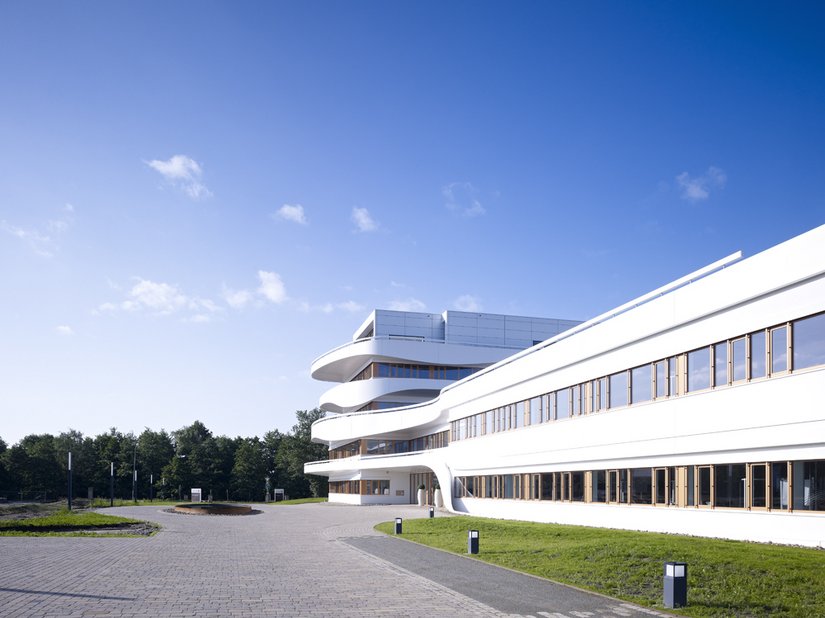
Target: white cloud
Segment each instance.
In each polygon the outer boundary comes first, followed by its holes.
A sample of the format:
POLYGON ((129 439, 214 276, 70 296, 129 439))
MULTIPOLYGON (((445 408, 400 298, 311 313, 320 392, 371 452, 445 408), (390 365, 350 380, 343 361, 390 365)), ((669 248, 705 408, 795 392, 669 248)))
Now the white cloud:
POLYGON ((452 182, 442 188, 442 194, 446 201, 445 206, 450 210, 456 212, 466 217, 475 217, 485 214, 486 210, 483 206, 478 197, 479 191, 471 182, 452 182))
MULTIPOLYGON (((101 304, 93 312, 94 316, 104 313, 113 313, 117 311, 132 312, 144 311, 152 314, 163 315, 192 312, 204 315, 219 313, 223 309, 210 299, 189 296, 184 293, 175 285, 143 279, 138 277, 137 281, 127 293, 127 298, 119 303, 107 302, 101 304)), ((205 321, 193 318, 189 321, 205 321)))
POLYGON ((251 303, 253 296, 248 290, 233 290, 224 286, 222 295, 227 304, 236 309, 240 309, 251 303))
POLYGON ((365 307, 361 304, 351 300, 343 302, 336 304, 336 307, 342 310, 352 313, 356 313, 364 311, 365 307))
POLYGON ((372 218, 367 208, 361 208, 355 207, 352 211, 351 218, 356 225, 359 232, 369 232, 376 231, 380 225, 372 218))
POLYGON ((166 283, 160 283, 141 279, 132 288, 130 292, 131 301, 127 301, 129 309, 145 308, 163 314, 171 313, 187 306, 188 298, 174 286, 166 283))
POLYGON ((180 189, 192 199, 208 198, 212 195, 208 188, 201 182, 202 168, 196 161, 185 155, 174 155, 168 161, 155 160, 144 162, 150 167, 160 173, 166 181, 180 189))
POLYGON ((696 202, 705 200, 709 198, 711 189, 723 188, 727 182, 727 177, 724 171, 717 167, 711 166, 705 173, 697 177, 691 177, 686 171, 676 176, 675 180, 681 192, 680 198, 690 201, 696 202))
POLYGON ((479 312, 483 310, 478 299, 471 295, 462 295, 453 302, 455 309, 460 311, 473 312, 479 312))
POLYGON ((306 301, 302 301, 297 305, 299 310, 306 313, 314 311, 318 311, 326 314, 330 314, 336 311, 343 311, 353 313, 361 312, 365 310, 365 306, 355 301, 350 300, 348 301, 334 303, 328 302, 318 305, 313 305, 306 301))
POLYGON ((392 310, 401 311, 423 311, 426 309, 426 305, 420 300, 411 297, 407 299, 397 299, 390 302, 388 308, 392 310))
POLYGON ((73 222, 74 207, 67 203, 62 210, 63 214, 58 218, 45 221, 45 232, 35 228, 25 228, 14 225, 4 220, 0 220, 0 229, 25 243, 37 255, 48 258, 54 257, 60 248, 58 241, 61 236, 67 232, 73 222))
POLYGON ((258 276, 261 284, 257 291, 272 303, 279 304, 286 300, 287 297, 285 287, 278 273, 264 271, 260 270, 258 276))
POLYGON ((289 221, 303 225, 307 225, 308 223, 304 211, 303 206, 299 204, 292 205, 288 204, 284 204, 276 213, 276 216, 284 220, 289 221))
POLYGON ((58 333, 65 336, 69 336, 74 335, 74 331, 70 326, 66 325, 58 325, 55 329, 58 333))

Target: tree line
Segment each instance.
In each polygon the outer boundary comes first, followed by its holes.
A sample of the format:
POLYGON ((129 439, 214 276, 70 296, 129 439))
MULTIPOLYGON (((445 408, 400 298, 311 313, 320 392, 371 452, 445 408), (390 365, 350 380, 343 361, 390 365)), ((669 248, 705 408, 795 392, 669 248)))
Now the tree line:
POLYGON ((67 497, 68 453, 72 453, 72 497, 86 497, 90 487, 95 497, 108 498, 113 477, 114 497, 122 499, 136 499, 158 498, 184 500, 192 488, 202 488, 204 500, 211 495, 214 500, 265 500, 268 491, 281 487, 290 498, 327 496, 328 484, 325 477, 303 474, 304 462, 327 458, 326 445, 311 443, 311 424, 325 414, 318 409, 296 411, 296 423, 290 432, 269 431, 260 438, 215 436, 200 420, 172 432, 146 430, 138 435, 120 432, 115 428, 92 438, 72 429, 59 435, 43 434, 28 435, 10 447, 0 438, 0 497, 8 500, 27 499, 49 500, 67 497))

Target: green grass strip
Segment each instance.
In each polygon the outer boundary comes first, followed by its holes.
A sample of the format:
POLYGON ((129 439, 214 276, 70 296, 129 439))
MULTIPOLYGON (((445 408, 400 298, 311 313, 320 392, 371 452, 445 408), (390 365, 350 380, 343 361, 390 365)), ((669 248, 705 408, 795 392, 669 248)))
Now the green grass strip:
MULTIPOLYGON (((773 616, 806 618, 825 615, 825 551, 805 548, 585 527, 497 520, 459 516, 430 519, 405 519, 403 538, 459 554, 466 554, 468 529, 479 530, 480 552, 477 557, 484 561, 650 607, 662 609, 663 562, 668 561, 688 562, 688 607, 675 612, 689 616, 773 616)), ((394 532, 393 521, 376 525, 377 530, 389 534, 394 532)))
POLYGON ((47 516, 13 520, 0 520, 0 531, 35 531, 39 529, 45 529, 62 528, 69 529, 73 528, 84 529, 115 526, 125 524, 142 523, 138 520, 101 514, 93 512, 80 512, 64 510, 47 516))

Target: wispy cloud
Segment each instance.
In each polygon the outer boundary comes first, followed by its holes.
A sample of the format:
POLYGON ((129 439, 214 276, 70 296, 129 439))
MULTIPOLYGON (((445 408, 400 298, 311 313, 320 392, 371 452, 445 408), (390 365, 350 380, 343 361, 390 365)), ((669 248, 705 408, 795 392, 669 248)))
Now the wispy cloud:
POLYGON ((235 309, 241 309, 248 305, 253 299, 252 293, 247 290, 234 290, 224 286, 222 294, 224 300, 229 306, 235 309))
POLYGON ((445 207, 452 211, 467 217, 473 217, 480 216, 486 213, 486 210, 479 199, 479 190, 470 182, 453 182, 442 187, 442 194, 445 200, 445 207))
POLYGON ((74 207, 67 203, 61 210, 60 216, 54 219, 50 219, 38 228, 34 227, 28 228, 21 227, 10 223, 5 220, 0 220, 0 230, 18 239, 25 244, 36 254, 42 257, 51 258, 59 251, 60 245, 59 240, 70 228, 74 220, 74 207))
POLYGON ((397 299, 390 302, 388 308, 392 310, 403 311, 423 311, 426 309, 426 305, 422 301, 411 297, 406 299, 397 299))
POLYGON ((316 305, 306 301, 304 301, 298 304, 299 310, 306 313, 313 312, 321 312, 327 314, 331 314, 337 311, 342 311, 350 313, 358 313, 365 310, 365 306, 352 300, 341 302, 329 302, 316 305))
POLYGON ((274 218, 278 218, 303 225, 308 225, 303 206, 299 204, 292 205, 288 204, 284 204, 273 216, 274 218))
POLYGON ((680 191, 680 197, 688 201, 695 202, 707 200, 710 196, 711 190, 720 189, 726 185, 727 177, 724 171, 717 167, 711 166, 705 173, 697 177, 693 177, 687 172, 683 172, 676 176, 675 180, 680 191))
POLYGON ((478 298, 474 296, 465 294, 457 298, 453 303, 455 309, 460 311, 473 312, 478 312, 482 311, 482 307, 478 298))
POLYGON ((128 291, 125 299, 119 302, 107 302, 100 305, 93 313, 97 314, 121 311, 128 312, 143 312, 156 315, 182 314, 191 313, 189 321, 207 321, 210 316, 220 312, 221 308, 212 300, 187 295, 179 289, 176 285, 139 278, 136 278, 136 282, 128 291))
POLYGON ((356 226, 358 232, 371 232, 376 231, 379 227, 379 225, 371 216, 367 208, 354 207, 352 211, 351 217, 356 226))
POLYGON ((55 327, 55 331, 59 334, 65 336, 70 336, 74 335, 74 330, 70 326, 66 325, 59 325, 55 327))
POLYGON ((186 155, 174 155, 167 161, 159 160, 145 161, 147 165, 158 172, 170 184, 181 190, 191 198, 196 199, 208 198, 212 195, 211 191, 203 184, 201 179, 203 174, 200 164, 186 155))
POLYGON ((271 302, 277 304, 283 303, 287 298, 287 293, 283 281, 278 273, 259 270, 258 275, 260 285, 257 292, 271 302))

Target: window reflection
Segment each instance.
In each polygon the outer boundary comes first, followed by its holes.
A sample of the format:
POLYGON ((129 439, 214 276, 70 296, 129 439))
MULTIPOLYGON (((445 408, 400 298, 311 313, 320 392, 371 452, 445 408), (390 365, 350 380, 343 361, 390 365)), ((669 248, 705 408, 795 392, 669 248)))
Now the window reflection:
POLYGON ((765 377, 766 373, 766 340, 764 331, 750 334, 750 379, 765 377))
POLYGON ((688 377, 687 390, 688 392, 706 389, 710 387, 710 357, 708 348, 702 348, 688 353, 687 357, 688 369, 688 377))

